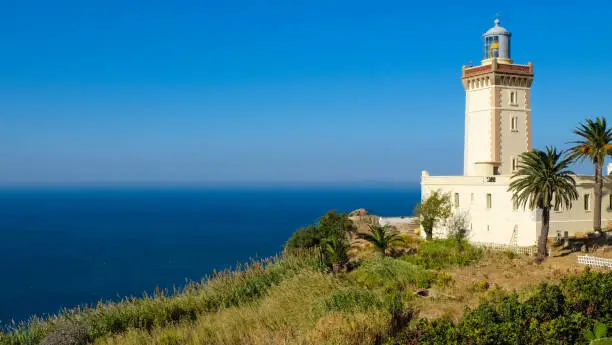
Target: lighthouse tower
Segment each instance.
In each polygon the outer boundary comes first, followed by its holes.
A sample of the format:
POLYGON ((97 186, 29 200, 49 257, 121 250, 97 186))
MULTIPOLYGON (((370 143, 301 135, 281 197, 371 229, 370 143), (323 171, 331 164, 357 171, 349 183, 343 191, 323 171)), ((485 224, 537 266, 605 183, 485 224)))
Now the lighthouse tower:
POLYGON ((530 91, 534 75, 532 62, 526 65, 515 64, 511 58, 511 33, 499 25, 500 21, 495 19, 494 26, 484 34, 484 55, 480 66, 463 67, 462 80, 466 93, 465 120, 464 175, 469 176, 511 175, 517 168, 519 154, 532 149, 532 137, 530 91))

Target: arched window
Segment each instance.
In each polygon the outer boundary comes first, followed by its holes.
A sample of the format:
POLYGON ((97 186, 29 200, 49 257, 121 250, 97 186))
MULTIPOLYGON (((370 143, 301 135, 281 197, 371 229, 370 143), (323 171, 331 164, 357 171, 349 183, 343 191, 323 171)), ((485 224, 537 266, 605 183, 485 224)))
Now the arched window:
POLYGON ((511 104, 515 104, 515 93, 512 91, 510 94, 510 102, 511 104))

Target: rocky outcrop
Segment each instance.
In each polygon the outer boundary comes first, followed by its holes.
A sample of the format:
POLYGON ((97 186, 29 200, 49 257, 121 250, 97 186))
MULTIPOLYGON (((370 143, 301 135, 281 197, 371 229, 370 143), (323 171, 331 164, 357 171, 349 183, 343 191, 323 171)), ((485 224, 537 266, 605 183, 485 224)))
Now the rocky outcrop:
POLYGON ((349 217, 367 216, 371 214, 367 211, 367 210, 363 208, 359 208, 349 213, 349 217))

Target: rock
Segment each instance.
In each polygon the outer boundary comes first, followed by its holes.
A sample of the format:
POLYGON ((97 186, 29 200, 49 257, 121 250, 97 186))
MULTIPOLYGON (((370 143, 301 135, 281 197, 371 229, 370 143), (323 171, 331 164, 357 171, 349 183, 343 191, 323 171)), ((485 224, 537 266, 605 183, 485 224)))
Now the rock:
POLYGON ((367 209, 361 208, 356 210, 355 210, 349 213, 349 217, 360 216, 366 216, 371 214, 366 210, 367 209))
POLYGON ((420 296, 425 297, 429 296, 429 290, 425 289, 417 289, 415 292, 416 295, 420 296))

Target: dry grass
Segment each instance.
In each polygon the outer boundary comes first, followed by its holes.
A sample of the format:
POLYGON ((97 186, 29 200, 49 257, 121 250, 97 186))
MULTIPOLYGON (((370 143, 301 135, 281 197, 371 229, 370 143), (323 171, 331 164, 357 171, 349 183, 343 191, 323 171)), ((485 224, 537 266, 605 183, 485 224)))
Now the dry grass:
POLYGON ((96 342, 97 345, 187 345, 203 344, 226 345, 250 344, 254 345, 273 344, 357 344, 370 343, 376 335, 384 331, 388 324, 390 315, 385 311, 380 310, 353 313, 327 312, 321 308, 322 303, 330 294, 346 287, 346 282, 331 275, 319 272, 304 272, 271 289, 268 295, 261 300, 245 306, 228 308, 215 313, 207 313, 200 316, 196 322, 171 327, 154 329, 151 333, 132 330, 118 336, 107 337, 96 342))
MULTIPOLYGON (((458 320, 468 307, 472 308, 477 306, 483 299, 501 291, 510 292, 514 291, 526 293, 540 282, 556 282, 565 277, 578 274, 584 271, 585 266, 577 264, 577 255, 585 255, 581 253, 566 254, 554 251, 552 256, 540 265, 536 264, 533 257, 521 256, 512 257, 503 252, 487 252, 481 261, 470 266, 444 270, 453 277, 453 284, 447 288, 433 287, 430 292, 430 296, 418 299, 415 305, 420 312, 420 316, 430 319, 446 316, 458 320)), ((606 255, 612 256, 610 252, 606 255)))

